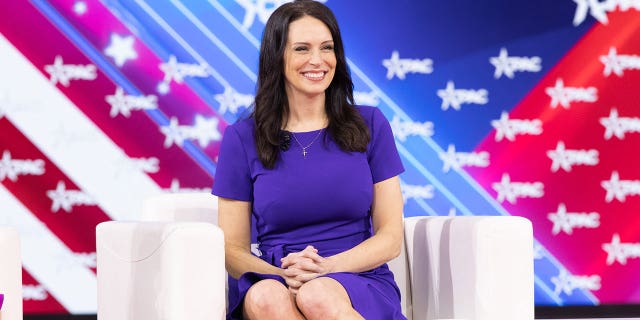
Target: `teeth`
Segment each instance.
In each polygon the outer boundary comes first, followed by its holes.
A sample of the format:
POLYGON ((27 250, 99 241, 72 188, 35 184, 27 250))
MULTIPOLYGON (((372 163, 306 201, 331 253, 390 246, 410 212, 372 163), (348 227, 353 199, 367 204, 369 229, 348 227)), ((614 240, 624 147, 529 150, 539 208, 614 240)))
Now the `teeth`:
POLYGON ((322 79, 324 75, 324 72, 318 72, 314 73, 309 72, 302 74, 307 78, 314 80, 322 79))

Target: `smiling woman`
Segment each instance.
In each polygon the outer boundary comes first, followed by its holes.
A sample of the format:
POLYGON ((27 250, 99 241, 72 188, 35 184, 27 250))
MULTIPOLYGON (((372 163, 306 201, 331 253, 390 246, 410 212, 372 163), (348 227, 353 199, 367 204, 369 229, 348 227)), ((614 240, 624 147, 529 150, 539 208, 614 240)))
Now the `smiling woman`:
POLYGON ((252 116, 228 127, 221 145, 213 191, 219 198, 219 224, 225 235, 227 271, 232 278, 229 282, 229 319, 406 319, 401 312, 399 290, 386 263, 398 255, 402 241, 402 198, 398 176, 403 170, 389 123, 381 112, 372 107, 354 106, 353 85, 347 65, 339 29, 333 13, 321 3, 309 0, 300 0, 280 6, 272 15, 266 25, 261 46, 257 93, 252 116), (261 257, 250 254, 250 232, 256 229, 261 257))

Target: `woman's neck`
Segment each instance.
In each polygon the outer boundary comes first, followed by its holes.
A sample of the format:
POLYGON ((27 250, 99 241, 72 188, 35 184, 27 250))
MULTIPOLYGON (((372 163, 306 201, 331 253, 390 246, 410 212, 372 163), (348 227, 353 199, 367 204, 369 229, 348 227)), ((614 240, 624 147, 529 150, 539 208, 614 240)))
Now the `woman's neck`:
POLYGON ((302 97, 290 98, 289 101, 289 110, 288 119, 286 119, 286 126, 285 130, 295 132, 302 132, 318 130, 326 127, 328 123, 328 120, 324 104, 325 100, 324 95, 313 98, 302 97))

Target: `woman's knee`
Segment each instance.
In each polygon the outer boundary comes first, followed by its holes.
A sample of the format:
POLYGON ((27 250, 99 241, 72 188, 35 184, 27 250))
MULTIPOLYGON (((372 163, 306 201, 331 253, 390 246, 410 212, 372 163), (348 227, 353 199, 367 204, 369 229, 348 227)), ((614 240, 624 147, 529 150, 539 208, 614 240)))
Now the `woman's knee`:
POLYGON ((342 286, 334 279, 325 277, 321 277, 310 281, 304 284, 300 287, 296 296, 296 303, 299 309, 310 319, 320 318, 325 319, 332 319, 347 308, 351 308, 351 304, 348 295, 342 286))
POLYGON ((250 313, 253 312, 277 312, 282 310, 283 306, 292 304, 288 289, 281 283, 275 280, 267 279, 258 282, 251 286, 244 298, 244 307, 245 311, 250 313))

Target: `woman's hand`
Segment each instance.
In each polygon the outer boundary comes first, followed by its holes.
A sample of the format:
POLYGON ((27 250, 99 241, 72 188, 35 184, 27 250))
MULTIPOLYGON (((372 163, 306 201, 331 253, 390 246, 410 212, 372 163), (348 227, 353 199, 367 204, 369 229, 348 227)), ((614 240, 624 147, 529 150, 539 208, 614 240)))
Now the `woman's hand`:
POLYGON ((307 246, 303 251, 291 253, 285 257, 281 259, 282 264, 281 267, 284 271, 284 278, 292 293, 296 293, 300 286, 306 282, 331 272, 331 263, 330 259, 325 258, 317 254, 318 250, 311 246, 307 246))

